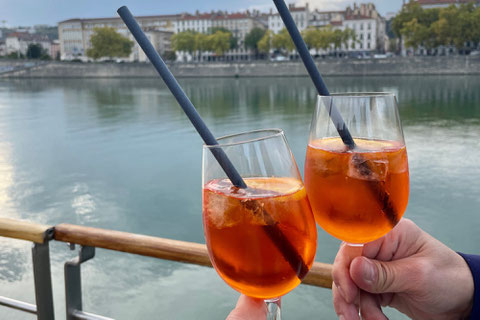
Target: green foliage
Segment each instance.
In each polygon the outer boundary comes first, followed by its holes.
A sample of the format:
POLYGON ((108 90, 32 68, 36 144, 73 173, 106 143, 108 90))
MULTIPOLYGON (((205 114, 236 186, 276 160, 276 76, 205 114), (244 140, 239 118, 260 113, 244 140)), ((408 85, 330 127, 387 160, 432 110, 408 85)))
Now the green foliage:
POLYGON ((336 49, 340 48, 343 43, 346 47, 350 40, 356 41, 356 36, 354 30, 348 28, 342 31, 338 29, 334 30, 329 26, 322 28, 318 29, 314 28, 308 28, 303 31, 302 34, 308 46, 317 50, 321 49, 326 50, 332 46, 336 49))
POLYGON ((453 5, 446 8, 436 9, 422 9, 418 3, 410 1, 394 19, 392 25, 392 29, 397 36, 405 38, 407 46, 415 48, 423 46, 429 49, 433 48, 439 45, 453 45, 459 50, 464 49, 466 43, 471 42, 478 44, 480 41, 480 7, 476 8, 472 3, 464 4, 458 7, 453 5))
POLYGON ((230 49, 230 44, 231 46, 230 40, 231 34, 226 32, 220 31, 216 31, 215 33, 208 36, 207 40, 208 46, 211 51, 214 51, 217 56, 222 56, 225 52, 226 51, 230 49))
POLYGON ((36 43, 31 43, 33 44, 29 44, 27 49, 26 56, 29 59, 42 59, 46 60, 50 58, 49 57, 46 51, 41 45, 36 43))
POLYGON ((278 34, 274 34, 272 38, 271 44, 274 49, 282 50, 291 51, 295 49, 295 46, 286 28, 283 28, 278 34))
POLYGON ((258 50, 258 42, 262 39, 266 32, 266 30, 259 28, 253 28, 245 37, 245 42, 244 40, 245 48, 249 48, 254 50, 258 50))
POLYGON ((272 46, 271 41, 272 43, 272 31, 270 30, 266 30, 266 31, 262 38, 258 41, 257 46, 257 47, 259 51, 267 54, 269 53, 272 46))
POLYGON ((89 57, 96 59, 103 57, 128 57, 131 53, 133 42, 128 39, 120 34, 113 28, 107 27, 101 28, 94 28, 94 32, 90 38, 91 48, 87 50, 86 54, 89 57))
POLYGON ((172 47, 174 51, 183 51, 191 53, 198 52, 213 51, 217 56, 221 56, 228 50, 234 48, 232 43, 232 38, 236 40, 229 31, 224 31, 224 28, 211 28, 209 34, 200 33, 193 31, 180 32, 173 35, 171 39, 172 47))
POLYGON ((238 48, 238 40, 231 32, 231 31, 223 27, 212 27, 210 28, 209 29, 209 34, 214 34, 218 31, 225 32, 230 34, 230 40, 229 38, 230 45, 230 49, 234 49, 238 48))
POLYGON ((183 51, 191 53, 195 50, 196 50, 196 43, 195 38, 197 34, 196 32, 192 31, 188 31, 182 32, 175 34, 171 37, 171 44, 174 51, 183 51))
POLYGON ((17 52, 11 52, 10 54, 6 55, 6 58, 11 59, 16 59, 23 58, 22 55, 17 52))

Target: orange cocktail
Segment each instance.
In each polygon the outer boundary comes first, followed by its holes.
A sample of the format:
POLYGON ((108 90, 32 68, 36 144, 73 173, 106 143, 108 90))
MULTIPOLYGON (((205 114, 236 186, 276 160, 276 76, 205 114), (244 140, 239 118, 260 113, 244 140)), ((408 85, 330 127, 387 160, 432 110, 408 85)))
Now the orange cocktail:
POLYGON ((204 231, 211 261, 219 275, 233 288, 249 296, 266 299, 282 296, 297 286, 305 274, 299 275, 303 262, 309 270, 314 260, 316 248, 316 230, 315 223, 302 181, 295 178, 285 177, 281 178, 244 178, 248 188, 244 189, 234 188, 228 179, 214 179, 205 184, 203 190, 203 211, 204 231), (293 247, 301 258, 297 265, 287 260, 282 248, 286 241, 293 247), (270 235, 272 228, 282 233, 285 239, 278 243, 270 235))
POLYGON ((375 240, 390 231, 401 218, 407 206, 409 191, 409 174, 406 148, 403 141, 371 140, 355 138, 356 148, 349 151, 340 138, 324 138, 310 141, 308 146, 305 167, 305 184, 316 221, 325 231, 338 238, 351 243, 364 243, 375 240))

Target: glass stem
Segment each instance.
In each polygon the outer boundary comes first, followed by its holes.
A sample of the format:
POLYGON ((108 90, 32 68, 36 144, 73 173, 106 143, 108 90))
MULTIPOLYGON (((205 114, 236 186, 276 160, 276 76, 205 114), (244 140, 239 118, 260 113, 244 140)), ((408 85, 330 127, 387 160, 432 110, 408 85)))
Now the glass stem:
MULTIPOLYGON (((356 257, 364 255, 363 254, 363 244, 360 244, 346 243, 347 247, 347 253, 349 257, 350 262, 356 257)), ((362 319, 361 314, 361 294, 359 291, 359 294, 356 300, 356 304, 358 305, 358 311, 360 318, 361 319, 362 319)))
POLYGON ((266 299, 265 301, 267 308, 267 315, 266 319, 269 320, 281 320, 281 302, 280 298, 274 298, 270 299, 266 299))

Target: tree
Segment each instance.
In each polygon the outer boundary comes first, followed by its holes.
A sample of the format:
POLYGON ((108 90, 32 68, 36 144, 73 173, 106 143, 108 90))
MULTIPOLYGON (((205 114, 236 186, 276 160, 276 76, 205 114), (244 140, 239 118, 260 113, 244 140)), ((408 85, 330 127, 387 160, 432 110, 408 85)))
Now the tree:
POLYGON ((354 30, 350 28, 345 28, 347 29, 343 30, 342 37, 342 42, 345 46, 345 48, 348 48, 349 42, 351 39, 352 43, 353 43, 357 42, 357 38, 356 34, 354 30))
POLYGON ((281 50, 291 51, 295 49, 295 46, 286 28, 284 28, 277 34, 273 35, 272 40, 272 47, 276 49, 281 50))
POLYGON ((43 57, 46 53, 42 46, 41 45, 36 43, 31 43, 33 44, 29 44, 27 49, 26 56, 29 59, 39 59, 43 57))
POLYGON ((196 42, 195 38, 197 34, 196 32, 188 30, 189 31, 180 32, 176 34, 174 34, 171 38, 171 44, 174 51, 183 51, 187 52, 192 53, 196 50, 196 42))
POLYGON ((416 18, 413 18, 412 20, 403 24, 403 28, 401 29, 401 33, 405 38, 406 42, 405 43, 407 47, 412 47, 416 49, 421 45, 423 45, 429 49, 433 47, 435 40, 431 38, 431 28, 424 25, 420 24, 416 18))
POLYGON ((266 30, 266 31, 262 38, 258 41, 257 46, 257 47, 259 51, 264 53, 269 54, 271 47, 272 35, 272 31, 270 30, 266 30))
POLYGON ((120 34, 113 28, 107 27, 101 28, 94 28, 94 32, 90 38, 91 48, 88 49, 86 53, 88 57, 95 59, 103 57, 128 57, 131 53, 133 42, 128 39, 120 34))
POLYGON ((223 27, 213 27, 209 28, 209 34, 214 34, 218 31, 220 31, 225 32, 230 34, 230 40, 229 38, 230 45, 230 49, 236 49, 238 46, 238 39, 233 35, 231 31, 223 27))
POLYGON ((207 39, 208 47, 211 51, 214 51, 217 56, 222 56, 225 52, 226 51, 230 49, 230 40, 231 34, 226 32, 220 31, 216 31, 214 34, 208 35, 207 39))
POLYGON ((266 30, 259 28, 253 28, 245 37, 244 43, 245 47, 245 48, 250 49, 257 51, 258 49, 258 42, 262 39, 266 32, 266 30))

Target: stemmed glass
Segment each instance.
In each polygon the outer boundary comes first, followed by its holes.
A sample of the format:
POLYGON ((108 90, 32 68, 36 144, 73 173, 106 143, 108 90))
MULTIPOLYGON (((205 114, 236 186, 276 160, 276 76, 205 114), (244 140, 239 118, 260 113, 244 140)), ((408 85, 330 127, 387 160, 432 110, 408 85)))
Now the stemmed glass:
POLYGON ((248 296, 266 300, 269 312, 268 319, 280 319, 279 298, 296 287, 312 266, 316 250, 317 233, 313 216, 301 177, 282 130, 278 129, 266 129, 236 134, 219 138, 217 146, 203 145, 203 217, 204 231, 210 259, 216 271, 225 282, 234 289, 248 296), (222 148, 247 184, 247 188, 241 189, 233 186, 212 154, 210 148, 222 148))
POLYGON ((312 121, 305 165, 305 184, 316 222, 331 235, 353 245, 359 245, 378 239, 390 231, 398 222, 403 215, 408 203, 409 187, 409 176, 407 154, 395 96, 389 93, 348 93, 329 96, 318 96, 316 109, 312 121), (330 116, 333 107, 337 108, 354 139, 355 147, 350 149, 342 141, 330 116))

